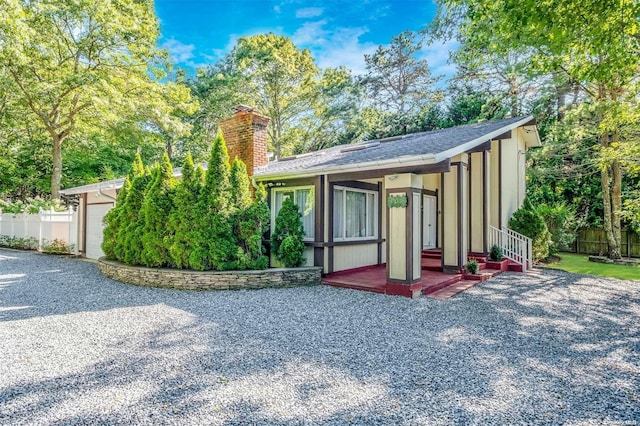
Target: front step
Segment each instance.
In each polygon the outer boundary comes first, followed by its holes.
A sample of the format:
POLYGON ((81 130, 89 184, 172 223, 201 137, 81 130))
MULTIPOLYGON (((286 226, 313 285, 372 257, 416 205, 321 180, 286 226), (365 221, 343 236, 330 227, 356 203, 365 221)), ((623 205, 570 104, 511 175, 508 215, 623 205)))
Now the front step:
POLYGON ((496 270, 486 270, 483 272, 479 271, 479 273, 474 275, 468 274, 464 274, 463 278, 466 280, 485 281, 495 276, 500 274, 502 271, 496 270))
POLYGON ((424 258, 440 259, 441 258, 441 254, 437 253, 428 253, 423 251, 421 257, 424 258))
POLYGON ((508 271, 517 272, 524 272, 523 269, 523 265, 515 262, 510 261, 507 268, 508 271))
POLYGON ((474 286, 480 283, 480 281, 472 280, 462 280, 458 282, 453 284, 452 284, 437 291, 429 294, 426 296, 435 299, 441 300, 449 298, 474 286))
MULTIPOLYGON (((469 252, 468 256, 468 260, 475 259, 478 263, 478 271, 490 271, 488 270, 502 271, 523 272, 523 266, 511 260, 502 268, 494 262, 489 262, 487 256, 482 253, 469 252)), ((441 249, 426 249, 421 251, 421 269, 423 270, 439 272, 442 271, 441 261, 442 257, 441 249)))
POLYGON ((459 282, 463 279, 461 274, 452 275, 450 279, 440 282, 436 284, 423 286, 422 291, 422 295, 430 295, 443 289, 447 287, 455 284, 459 282))

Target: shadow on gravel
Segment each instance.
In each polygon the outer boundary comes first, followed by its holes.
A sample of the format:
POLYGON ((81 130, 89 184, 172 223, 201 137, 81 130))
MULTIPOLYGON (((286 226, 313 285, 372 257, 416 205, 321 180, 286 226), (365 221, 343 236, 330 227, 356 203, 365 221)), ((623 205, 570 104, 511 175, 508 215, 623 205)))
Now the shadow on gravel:
MULTIPOLYGON (((546 270, 537 275, 505 274, 445 302, 428 299, 411 300, 327 287, 212 293, 199 293, 129 287, 100 277, 92 264, 66 259, 44 258, 38 271, 28 270, 34 258, 0 252, 0 308, 30 305, 28 309, 0 310, 0 332, 3 321, 34 320, 60 314, 60 336, 32 349, 34 358, 45 362, 52 351, 57 354, 71 342, 82 347, 83 357, 55 368, 41 364, 7 384, 0 376, 0 423, 25 422, 95 423, 262 424, 326 423, 331 424, 515 424, 635 422, 640 416, 640 289, 629 282, 599 279, 546 270)), ((9 325, 24 335, 20 321, 9 325)))
POLYGON ((78 312, 99 311, 116 308, 136 306, 136 301, 141 291, 158 292, 158 304, 163 301, 162 290, 135 288, 110 280, 100 275, 94 263, 75 259, 29 252, 10 251, 0 249, 0 321, 12 321, 52 315, 61 315, 78 312))

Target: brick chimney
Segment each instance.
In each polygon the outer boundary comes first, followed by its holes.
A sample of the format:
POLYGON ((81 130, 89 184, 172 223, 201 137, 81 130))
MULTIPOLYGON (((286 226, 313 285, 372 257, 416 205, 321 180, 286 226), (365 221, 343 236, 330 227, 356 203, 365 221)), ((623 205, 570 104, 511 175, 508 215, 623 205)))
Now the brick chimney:
POLYGON ((258 111, 251 107, 243 105, 238 105, 234 107, 235 112, 234 116, 219 123, 220 128, 226 143, 231 162, 236 156, 246 164, 248 175, 252 176, 256 167, 266 165, 268 161, 267 154, 267 128, 270 118, 260 114, 258 111))

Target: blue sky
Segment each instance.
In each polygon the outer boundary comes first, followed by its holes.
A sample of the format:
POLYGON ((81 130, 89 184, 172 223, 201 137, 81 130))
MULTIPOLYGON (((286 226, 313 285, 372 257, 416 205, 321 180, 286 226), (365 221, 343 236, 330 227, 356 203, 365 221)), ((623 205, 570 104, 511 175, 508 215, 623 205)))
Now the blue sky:
MULTIPOLYGON (((299 48, 308 48, 321 68, 343 65, 361 74, 364 69, 364 54, 373 52, 379 44, 387 44, 393 36, 405 30, 418 30, 423 28, 434 18, 435 6, 431 0, 377 0, 349 1, 327 0, 314 2, 291 0, 250 0, 246 1, 226 0, 156 0, 156 10, 160 21, 162 36, 159 44, 170 51, 173 61, 182 66, 190 68, 211 64, 229 52, 239 37, 269 32, 289 36, 299 48)), ((448 52, 452 45, 439 43, 424 48, 422 54, 429 62, 431 71, 436 75, 451 75, 454 68, 447 63, 448 52)))

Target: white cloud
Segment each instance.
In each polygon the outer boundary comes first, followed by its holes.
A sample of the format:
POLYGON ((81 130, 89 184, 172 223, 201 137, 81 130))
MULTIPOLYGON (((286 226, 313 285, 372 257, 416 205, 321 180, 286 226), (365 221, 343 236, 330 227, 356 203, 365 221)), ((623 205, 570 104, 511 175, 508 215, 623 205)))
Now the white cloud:
POLYGON ((459 43, 455 40, 444 41, 440 40, 434 40, 431 44, 423 47, 422 50, 422 58, 427 60, 430 70, 434 76, 444 76, 443 80, 441 80, 441 84, 444 83, 455 74, 456 70, 455 64, 449 62, 450 52, 457 50, 459 43))
POLYGON ((292 40, 296 46, 311 45, 320 45, 326 42, 325 37, 329 36, 329 32, 323 28, 327 23, 327 19, 323 19, 323 20, 305 23, 299 28, 295 32, 292 36, 292 40))
POLYGON ((161 47, 169 52, 171 61, 174 63, 190 63, 194 56, 195 45, 191 44, 185 44, 173 38, 164 42, 161 47))
POLYGON ((296 18, 311 18, 321 16, 323 13, 323 8, 317 7, 306 7, 308 8, 304 8, 296 10, 296 18))
POLYGON ((335 67, 342 65, 352 70, 354 74, 361 74, 365 73, 364 55, 373 52, 378 45, 372 43, 360 41, 360 37, 368 32, 367 27, 326 29, 328 21, 324 19, 318 21, 306 22, 293 34, 292 39, 299 48, 308 48, 316 59, 318 66, 322 68, 335 67))

